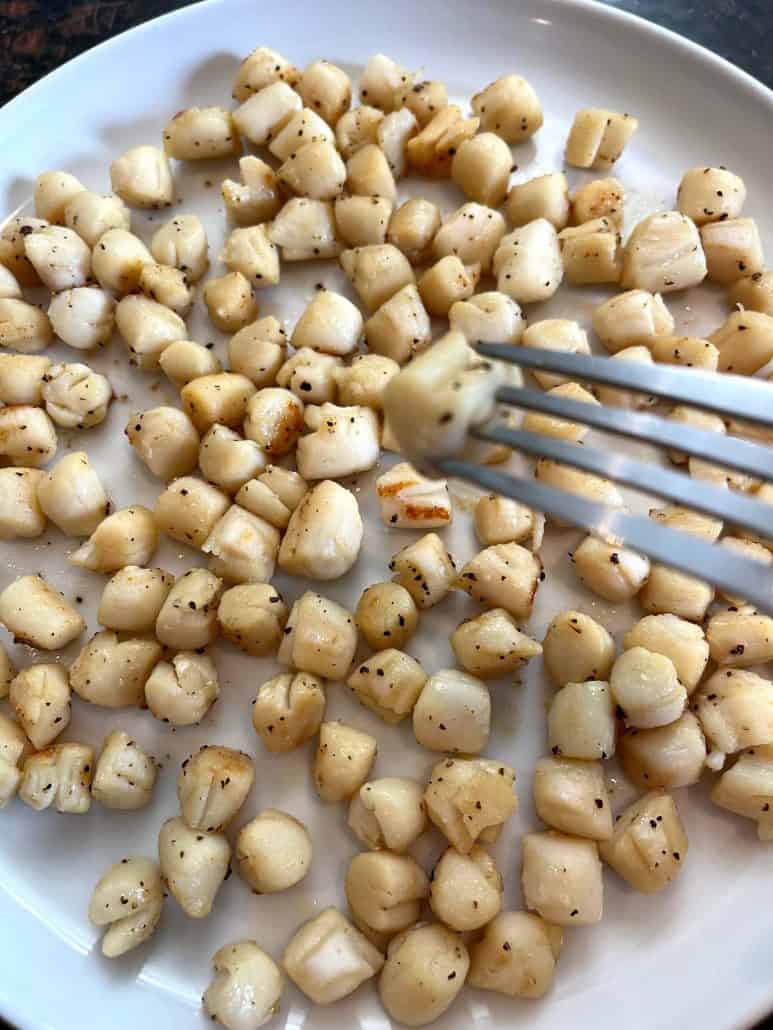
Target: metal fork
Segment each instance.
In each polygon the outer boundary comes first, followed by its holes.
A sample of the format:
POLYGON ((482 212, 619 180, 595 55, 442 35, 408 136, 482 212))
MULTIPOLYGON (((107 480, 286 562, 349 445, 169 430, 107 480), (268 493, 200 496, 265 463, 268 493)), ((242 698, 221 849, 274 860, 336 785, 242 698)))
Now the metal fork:
MULTIPOLYGON (((516 477, 460 459, 446 458, 435 464, 444 475, 461 478, 581 528, 617 546, 625 545, 663 564, 716 585, 767 612, 773 613, 773 567, 768 567, 686 533, 659 526, 656 522, 546 485, 535 480, 516 477)), ((740 376, 642 364, 517 346, 480 343, 474 348, 481 356, 505 361, 527 369, 535 369, 642 393, 773 428, 773 384, 740 376)), ((480 440, 506 445, 525 454, 570 465, 701 512, 764 537, 773 537, 773 507, 743 494, 694 479, 683 474, 621 455, 612 447, 604 451, 497 424, 494 420, 472 432, 480 440)), ((701 430, 651 414, 557 398, 527 387, 501 387, 496 394, 497 403, 538 411, 605 431, 675 450, 773 482, 773 448, 701 430)))

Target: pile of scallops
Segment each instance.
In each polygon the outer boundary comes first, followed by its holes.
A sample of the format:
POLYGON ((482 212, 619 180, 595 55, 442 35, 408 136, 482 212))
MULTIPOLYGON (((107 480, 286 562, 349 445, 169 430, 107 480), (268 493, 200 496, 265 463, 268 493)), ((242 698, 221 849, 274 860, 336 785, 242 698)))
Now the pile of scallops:
MULTIPOLYGON (((110 164, 111 194, 94 193, 66 171, 44 171, 34 185, 34 216, 15 215, 0 232, 0 538, 35 540, 51 524, 74 541, 68 562, 104 576, 96 632, 67 667, 55 654, 83 635, 85 620, 56 585, 33 573, 7 581, 0 595, 0 624, 37 659, 18 669, 0 646, 0 694, 11 706, 0 718, 0 801, 77 816, 96 804, 126 812, 148 805, 157 782, 157 763, 119 724, 98 749, 66 738, 73 703, 112 709, 142 708, 172 728, 204 724, 221 688, 211 646, 220 637, 249 657, 274 656, 286 671, 259 685, 250 713, 264 764, 316 739, 312 779, 321 803, 348 806, 348 825, 362 847, 345 872, 345 906, 327 908, 298 928, 276 961, 255 939, 223 943, 202 1001, 209 1016, 232 1030, 256 1030, 279 1011, 285 975, 316 1005, 334 1004, 373 978, 390 1019, 416 1027, 442 1017, 465 985, 518 998, 540 998, 551 988, 566 929, 602 920, 604 865, 638 892, 659 893, 682 874, 689 844, 672 791, 713 775, 712 801, 755 824, 761 841, 773 839, 773 685, 764 667, 773 657, 773 620, 743 601, 590 535, 570 555, 578 583, 613 605, 637 599, 644 613, 617 644, 601 622, 580 610, 556 612, 541 642, 526 632, 543 571, 544 516, 500 495, 477 496, 473 511, 479 554, 457 563, 443 539, 456 502, 447 482, 426 476, 407 460, 387 460, 373 481, 384 527, 418 532, 412 542, 383 556, 384 576, 344 606, 315 588, 347 575, 359 557, 365 531, 352 478, 375 468, 404 441, 453 439, 467 392, 441 389, 452 356, 462 377, 479 369, 475 341, 590 354, 589 336, 576 320, 528 320, 523 307, 550 299, 562 285, 622 289, 592 312, 593 332, 613 359, 773 376, 773 285, 754 220, 743 216, 745 183, 727 168, 691 168, 679 183, 674 210, 646 216, 623 241, 624 185, 613 177, 588 178, 571 196, 564 170, 511 183, 515 147, 540 130, 544 118, 536 90, 518 74, 503 75, 472 98, 469 113, 450 101, 442 81, 426 81, 381 54, 367 61, 355 107, 347 72, 322 59, 301 70, 263 46, 243 61, 233 87, 234 107, 189 108, 172 117, 157 142, 131 148, 110 164), (51 362, 44 351, 55 340, 83 354, 108 345, 116 332, 135 368, 161 372, 179 392, 179 403, 132 412, 124 430, 129 447, 160 485, 155 505, 114 509, 86 449, 57 453, 59 432, 86 434, 105 419, 114 393, 108 378, 80 360, 51 362), (547 715, 547 745, 532 782, 540 828, 522 837, 523 911, 503 909, 503 876, 488 850, 517 809, 514 768, 486 754, 491 726, 490 680, 510 680, 537 658, 555 689, 547 715), (173 162, 238 158, 238 178, 220 183, 230 228, 219 259, 226 271, 211 277, 208 238, 197 214, 173 211, 146 243, 132 231, 131 208, 163 211, 177 203, 173 162), (409 720, 418 746, 436 755, 429 781, 373 773, 378 740, 351 724, 325 719, 326 693, 338 681, 388 726, 409 720), (258 309, 290 262, 338 260, 359 303, 320 285, 292 331, 258 309), (463 590, 477 604, 449 637, 457 667, 428 671, 406 650, 426 610, 463 590), (707 280, 727 286, 730 314, 708 339, 679 336, 664 296, 707 280), (436 203, 397 187, 405 175, 452 181, 464 203, 443 217, 436 203), (198 294, 214 327, 229 335, 224 364, 213 347, 189 340, 186 321, 198 294), (604 764, 615 756, 640 797, 616 813, 604 764), (183 546, 192 566, 178 577, 152 565, 161 535, 183 546), (386 420, 383 396, 413 375, 424 391, 386 420), (410 852, 428 831, 441 834, 446 848, 430 872, 410 852), (271 581, 277 569, 302 585, 288 604, 271 581), (51 292, 46 308, 24 297, 40 286, 51 292)), ((97 882, 88 913, 112 959, 152 937, 169 893, 191 919, 207 917, 232 866, 261 895, 296 888, 314 862, 311 834, 294 815, 269 807, 232 833, 256 775, 253 756, 214 742, 189 755, 177 776, 179 811, 160 826, 157 858, 121 857, 97 882)), ((638 127, 630 114, 584 108, 570 126, 564 159, 574 167, 607 174, 638 127)), ((773 540, 753 538, 689 510, 670 506, 651 510, 652 519, 771 565, 773 540)), ((538 480, 613 505, 625 503, 615 484, 544 458, 534 468, 538 480)), ((558 398, 635 408, 652 399, 537 372, 538 385, 558 398)), ((773 486, 676 453, 692 476, 773 501, 773 486)), ((522 426, 581 446, 587 426, 532 412, 522 426)), ((749 426, 678 406, 669 417, 721 433, 750 434, 749 426)), ((506 462, 508 450, 489 446, 480 461, 506 462)))

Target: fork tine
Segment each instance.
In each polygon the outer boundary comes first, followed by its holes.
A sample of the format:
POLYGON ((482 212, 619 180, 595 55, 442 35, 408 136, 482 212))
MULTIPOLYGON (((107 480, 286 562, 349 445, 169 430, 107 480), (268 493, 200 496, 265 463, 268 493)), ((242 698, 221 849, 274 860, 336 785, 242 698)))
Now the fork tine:
POLYGON ((765 381, 724 373, 720 374, 669 366, 654 366, 637 362, 613 361, 608 358, 558 352, 542 349, 500 344, 476 343, 474 348, 479 355, 519 365, 524 368, 543 370, 654 395, 668 400, 719 413, 726 416, 773 426, 773 386, 765 381))
POLYGON ((540 391, 526 388, 502 387, 497 392, 496 398, 498 402, 530 410, 544 412, 617 434, 649 442, 667 448, 672 448, 726 467, 737 469, 758 478, 773 479, 773 449, 737 438, 701 430, 651 414, 595 405, 549 395, 540 391))
POLYGON ((495 424, 489 428, 484 426, 472 432, 476 438, 504 445, 537 457, 548 458, 619 482, 641 491, 667 498, 679 504, 700 510, 714 517, 740 525, 766 536, 770 535, 773 527, 773 507, 750 499, 732 491, 689 478, 684 474, 632 459, 613 451, 604 452, 544 435, 511 429, 495 424))
POLYGON ((710 580, 732 595, 740 596, 764 611, 773 612, 773 571, 758 563, 684 533, 659 526, 648 518, 627 513, 545 485, 531 479, 521 479, 458 459, 448 458, 437 462, 436 467, 445 475, 472 481, 487 490, 516 500, 536 510, 546 512, 598 536, 612 544, 619 543, 646 554, 654 560, 700 579, 706 579, 706 570, 711 570, 710 580))

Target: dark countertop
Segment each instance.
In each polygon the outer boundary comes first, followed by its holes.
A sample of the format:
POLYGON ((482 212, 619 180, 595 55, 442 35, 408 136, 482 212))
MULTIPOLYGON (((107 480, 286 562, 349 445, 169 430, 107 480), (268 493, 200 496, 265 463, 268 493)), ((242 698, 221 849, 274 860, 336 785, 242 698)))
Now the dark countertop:
MULTIPOLYGON (((77 54, 114 35, 159 15, 188 5, 190 0, 77 0, 0 0, 0 103, 4 103, 32 83, 77 54)), ((651 20, 695 41, 729 60, 773 88, 773 3, 768 0, 653 0, 603 0, 610 5, 651 20)), ((773 1017, 756 1029, 773 1030, 773 1017)), ((11 1029, 0 1017, 0 1030, 11 1029)))
POLYGON ((746 71, 773 89, 773 6, 770 0, 673 0, 603 0, 609 5, 650 20, 670 29, 720 55, 746 71))

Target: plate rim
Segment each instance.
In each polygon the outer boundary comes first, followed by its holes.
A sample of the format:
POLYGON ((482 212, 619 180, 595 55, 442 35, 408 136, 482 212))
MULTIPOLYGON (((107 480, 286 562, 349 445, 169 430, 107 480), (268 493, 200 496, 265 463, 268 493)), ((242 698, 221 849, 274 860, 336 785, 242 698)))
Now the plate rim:
MULTIPOLYGON (((660 38, 671 46, 688 53, 708 67, 732 77, 737 83, 773 108, 773 89, 726 58, 681 34, 635 13, 623 10, 604 0, 540 0, 550 7, 576 10, 592 17, 631 24, 640 32, 654 38, 660 38)), ((227 7, 232 0, 196 0, 196 2, 139 23, 84 50, 31 84, 4 105, 0 111, 0 120, 4 119, 9 111, 14 114, 41 90, 60 77, 72 74, 74 68, 97 52, 115 45, 131 34, 139 35, 162 23, 189 16, 189 12, 208 7, 227 7)))
MULTIPOLYGON (((622 24, 646 37, 652 43, 668 47, 671 51, 697 61, 712 74, 729 77, 735 86, 767 107, 773 116, 773 89, 728 59, 672 29, 665 27, 638 14, 614 6, 614 0, 536 0, 549 10, 577 12, 584 17, 612 24, 622 24)), ((42 76, 3 105, 0 111, 0 122, 23 115, 25 107, 35 102, 39 94, 56 87, 56 83, 77 73, 95 54, 123 44, 125 37, 141 37, 144 33, 157 31, 159 26, 192 16, 192 12, 207 8, 227 8, 234 0, 197 0, 185 6, 148 19, 126 29, 88 48, 42 76)), ((22 1008, 23 1001, 16 1001, 10 993, 3 991, 0 995, 0 1019, 4 1019, 13 1027, 52 1029, 36 1020, 28 1008, 22 1008)), ((739 1014, 735 1023, 737 1030, 748 1030, 773 1014, 773 982, 766 1000, 739 1014)), ((487 4, 492 0, 478 0, 487 4)), ((0 217, 0 224, 7 220, 0 217)))

